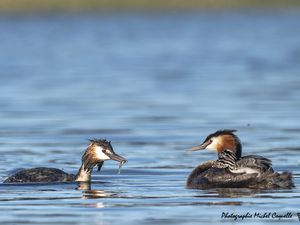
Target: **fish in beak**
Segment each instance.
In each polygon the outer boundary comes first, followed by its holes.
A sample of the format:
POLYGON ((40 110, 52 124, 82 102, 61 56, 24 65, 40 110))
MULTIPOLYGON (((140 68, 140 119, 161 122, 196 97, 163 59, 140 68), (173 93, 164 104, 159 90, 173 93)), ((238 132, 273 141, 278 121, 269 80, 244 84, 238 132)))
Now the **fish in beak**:
POLYGON ((127 160, 121 156, 117 154, 113 151, 112 146, 111 148, 103 150, 103 152, 108 158, 112 160, 117 161, 124 164, 125 162, 126 164, 127 160))
POLYGON ((121 164, 119 164, 118 174, 120 174, 122 166, 127 162, 127 160, 121 156, 117 154, 112 150, 109 153, 108 151, 104 153, 112 160, 117 161, 121 164))
POLYGON ((127 162, 127 160, 121 156, 115 153, 111 154, 108 154, 108 157, 112 160, 114 160, 119 162, 123 164, 127 162))

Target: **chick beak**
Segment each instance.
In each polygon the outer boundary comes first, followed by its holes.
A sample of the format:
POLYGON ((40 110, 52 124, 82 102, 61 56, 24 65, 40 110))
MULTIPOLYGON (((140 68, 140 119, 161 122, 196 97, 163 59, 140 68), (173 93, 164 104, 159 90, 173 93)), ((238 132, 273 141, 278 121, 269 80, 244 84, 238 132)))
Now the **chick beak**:
POLYGON ((115 153, 108 156, 111 158, 109 159, 114 160, 120 162, 123 164, 127 162, 127 160, 121 156, 115 153))
POLYGON ((192 151, 204 150, 210 143, 208 142, 209 141, 205 142, 199 145, 192 147, 191 150, 192 151))

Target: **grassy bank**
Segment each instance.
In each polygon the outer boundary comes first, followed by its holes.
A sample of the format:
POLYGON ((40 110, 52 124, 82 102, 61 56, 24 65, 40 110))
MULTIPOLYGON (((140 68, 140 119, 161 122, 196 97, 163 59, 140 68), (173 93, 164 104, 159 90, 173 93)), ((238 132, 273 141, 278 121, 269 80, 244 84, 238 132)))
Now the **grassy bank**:
POLYGON ((167 1, 159 0, 0 0, 0 12, 37 11, 71 11, 94 10, 140 10, 138 9, 148 10, 187 9, 210 8, 214 9, 239 8, 285 8, 300 7, 300 0, 171 0, 167 1))

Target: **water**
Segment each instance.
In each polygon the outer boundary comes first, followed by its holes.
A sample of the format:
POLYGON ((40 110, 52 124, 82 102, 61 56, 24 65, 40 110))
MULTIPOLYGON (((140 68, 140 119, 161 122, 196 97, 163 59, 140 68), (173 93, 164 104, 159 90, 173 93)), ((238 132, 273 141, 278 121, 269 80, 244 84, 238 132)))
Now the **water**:
MULTIPOLYGON (((291 211, 292 219, 281 219, 283 223, 299 223, 296 215, 300 210, 299 171, 300 129, 300 42, 299 11, 229 11, 225 12, 147 13, 105 13, 85 15, 0 15, 0 173, 1 181, 18 169, 40 166, 56 167, 75 174, 79 167, 81 155, 88 142, 88 138, 106 138, 112 141, 115 151, 129 160, 124 166, 121 174, 117 175, 118 163, 106 162, 100 174, 94 170, 91 191, 77 190, 77 183, 48 184, 0 185, 0 224, 162 224, 202 224, 223 222, 234 223, 233 219, 222 219, 222 212, 239 214, 270 213, 284 214, 291 211), (186 177, 197 164, 216 157, 212 152, 189 153, 187 149, 203 140, 207 134, 223 128, 235 128, 242 141, 245 154, 259 154, 272 159, 275 170, 288 170, 294 173, 296 188, 291 190, 276 190, 252 191, 247 189, 207 190, 189 190, 184 188, 186 177)), ((273 218, 247 218, 242 223, 253 224, 278 222, 273 218)))

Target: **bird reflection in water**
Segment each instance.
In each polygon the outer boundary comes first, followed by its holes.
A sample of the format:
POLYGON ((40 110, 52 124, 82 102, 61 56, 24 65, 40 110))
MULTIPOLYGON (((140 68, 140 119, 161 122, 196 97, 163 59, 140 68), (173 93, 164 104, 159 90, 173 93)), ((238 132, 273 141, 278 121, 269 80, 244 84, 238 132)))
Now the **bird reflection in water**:
POLYGON ((95 190, 97 189, 92 190, 91 187, 91 183, 89 182, 78 182, 78 187, 75 189, 80 190, 82 190, 82 194, 83 194, 82 198, 87 199, 104 198, 117 196, 117 193, 116 193, 109 191, 110 192, 103 190, 95 190))
MULTIPOLYGON (((224 198, 235 198, 252 196, 253 197, 258 194, 262 193, 265 191, 258 189, 240 188, 217 188, 213 189, 207 190, 207 192, 203 194, 206 196, 216 195, 216 197, 224 198)), ((195 197, 203 197, 203 195, 199 195, 195 197)))

